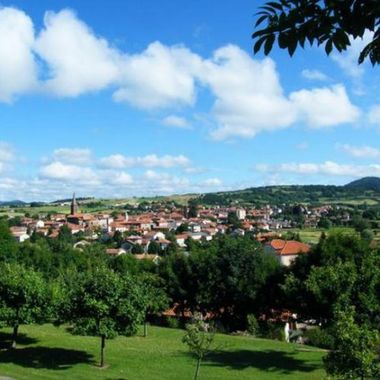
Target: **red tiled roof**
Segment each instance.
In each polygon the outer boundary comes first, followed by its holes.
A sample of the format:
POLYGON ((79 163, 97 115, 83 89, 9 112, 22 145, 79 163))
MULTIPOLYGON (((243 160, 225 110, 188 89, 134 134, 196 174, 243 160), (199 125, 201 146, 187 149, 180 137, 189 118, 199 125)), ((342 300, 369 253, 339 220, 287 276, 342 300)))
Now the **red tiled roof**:
POLYGON ((310 245, 296 241, 293 240, 289 241, 284 240, 280 239, 275 239, 270 242, 270 244, 274 250, 275 249, 279 255, 291 255, 307 253, 310 251, 310 245))

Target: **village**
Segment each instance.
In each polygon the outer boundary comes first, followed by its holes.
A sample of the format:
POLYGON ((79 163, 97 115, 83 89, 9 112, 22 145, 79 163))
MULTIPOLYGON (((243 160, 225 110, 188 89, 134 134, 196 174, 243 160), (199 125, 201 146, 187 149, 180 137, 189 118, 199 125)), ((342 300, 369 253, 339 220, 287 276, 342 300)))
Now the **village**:
MULTIPOLYGON (((74 248, 80 248, 95 241, 106 242, 118 235, 118 246, 107 247, 106 253, 111 256, 116 256, 127 253, 133 253, 136 259, 148 259, 157 262, 160 258, 160 254, 166 250, 172 242, 185 252, 188 239, 195 241, 210 241, 217 235, 229 234, 235 236, 253 235, 258 241, 264 245, 264 251, 276 257, 282 265, 288 266, 297 256, 309 252, 310 245, 296 240, 282 237, 296 225, 295 220, 284 218, 282 207, 266 205, 260 208, 227 207, 217 206, 180 207, 164 205, 153 210, 148 207, 144 212, 135 212, 130 216, 127 211, 107 213, 98 212, 94 213, 82 213, 79 205, 74 194, 70 204, 70 214, 59 213, 46 215, 41 213, 38 219, 25 216, 21 217, 18 224, 10 228, 12 235, 20 242, 27 240, 34 234, 56 239, 61 228, 65 225, 75 238, 74 248)), ((333 208, 327 205, 318 207, 302 207, 300 211, 302 215, 304 226, 311 228, 317 228, 322 218, 333 208)), ((341 219, 345 222, 350 220, 350 213, 342 213, 341 219)))

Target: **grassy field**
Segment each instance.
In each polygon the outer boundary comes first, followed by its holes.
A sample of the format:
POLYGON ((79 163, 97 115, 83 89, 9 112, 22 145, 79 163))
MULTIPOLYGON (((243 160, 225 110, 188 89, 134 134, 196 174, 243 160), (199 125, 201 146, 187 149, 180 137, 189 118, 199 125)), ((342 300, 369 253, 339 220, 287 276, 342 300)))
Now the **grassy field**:
MULTIPOLYGON (((84 380, 90 379, 127 380, 185 380, 194 378, 195 361, 181 341, 183 334, 182 330, 151 327, 147 339, 138 335, 130 338, 120 337, 106 343, 106 358, 107 368, 101 369, 97 366, 99 353, 99 338, 72 336, 62 327, 58 328, 48 325, 42 326, 21 326, 20 330, 21 334, 17 350, 11 352, 3 348, 7 346, 10 335, 10 329, 0 329, 0 342, 2 348, 0 352, 0 377, 7 376, 19 380, 69 379, 84 380)), ((321 359, 324 353, 319 350, 308 347, 261 339, 246 337, 221 335, 217 334, 215 340, 216 351, 208 356, 201 368, 201 379, 216 380, 250 379, 265 380, 290 379, 299 380, 318 380, 324 377, 321 359)))
POLYGON ((337 231, 353 234, 355 234, 355 230, 353 228, 345 227, 337 227, 335 228, 331 228, 330 230, 326 230, 315 228, 299 229, 295 228, 287 230, 287 231, 299 234, 302 241, 306 243, 313 244, 317 244, 323 231, 328 235, 330 233, 335 232, 339 232, 337 231))

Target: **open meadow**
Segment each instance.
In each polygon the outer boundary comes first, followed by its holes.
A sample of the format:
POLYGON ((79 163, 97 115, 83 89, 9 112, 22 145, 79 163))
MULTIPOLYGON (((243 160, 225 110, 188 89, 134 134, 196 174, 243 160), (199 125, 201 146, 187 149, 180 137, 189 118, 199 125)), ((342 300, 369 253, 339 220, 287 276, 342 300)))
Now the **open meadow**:
MULTIPOLYGON (((139 334, 131 338, 120 337, 106 342, 106 368, 100 369, 97 365, 99 358, 99 338, 76 336, 67 333, 63 327, 57 328, 51 325, 33 326, 21 326, 19 344, 15 351, 9 351, 5 349, 10 337, 10 329, 0 329, 0 376, 6 376, 17 380, 72 379, 83 380, 87 379, 162 380, 194 379, 195 359, 190 355, 182 342, 183 330, 157 327, 150 327, 148 337, 144 338, 139 334)), ((285 380, 322 379, 325 375, 322 365, 323 351, 309 347, 262 339, 218 334, 215 339, 215 351, 206 358, 201 368, 201 379, 216 380, 250 379, 271 380, 283 379, 285 380)))

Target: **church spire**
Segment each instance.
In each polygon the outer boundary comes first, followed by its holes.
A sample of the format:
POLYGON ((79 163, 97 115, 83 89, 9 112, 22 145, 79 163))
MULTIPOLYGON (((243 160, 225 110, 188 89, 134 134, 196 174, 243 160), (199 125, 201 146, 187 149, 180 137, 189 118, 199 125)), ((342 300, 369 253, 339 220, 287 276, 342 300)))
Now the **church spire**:
POLYGON ((75 193, 74 191, 72 200, 71 205, 71 215, 74 215, 78 213, 78 204, 76 200, 75 193))

